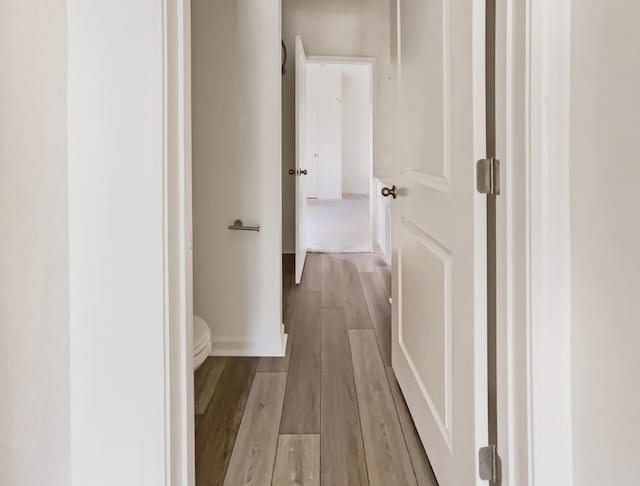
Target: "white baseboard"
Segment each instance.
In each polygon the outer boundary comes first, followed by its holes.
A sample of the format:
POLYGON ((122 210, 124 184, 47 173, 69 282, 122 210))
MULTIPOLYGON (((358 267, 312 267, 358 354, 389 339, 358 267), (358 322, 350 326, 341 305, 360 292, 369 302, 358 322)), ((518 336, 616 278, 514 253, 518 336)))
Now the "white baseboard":
POLYGON ((269 342, 265 342, 265 340, 250 340, 238 338, 217 338, 212 336, 212 348, 209 356, 259 357, 281 357, 285 356, 288 337, 288 334, 284 333, 284 326, 281 325, 280 337, 269 342))

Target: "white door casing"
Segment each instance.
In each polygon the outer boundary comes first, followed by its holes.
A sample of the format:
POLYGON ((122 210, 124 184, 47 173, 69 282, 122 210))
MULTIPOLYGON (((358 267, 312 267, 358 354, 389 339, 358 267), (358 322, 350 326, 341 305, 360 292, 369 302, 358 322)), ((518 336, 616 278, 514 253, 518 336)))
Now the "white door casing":
POLYGON ((296 156, 295 171, 296 233, 295 280, 298 285, 301 281, 307 252, 306 239, 306 197, 304 185, 299 172, 305 168, 305 156, 306 150, 304 144, 306 132, 306 57, 301 37, 296 35, 295 42, 295 96, 296 124, 296 156))
POLYGON ((484 198, 475 191, 475 161, 485 156, 484 65, 484 6, 470 0, 451 2, 440 0, 404 0, 398 3, 398 89, 399 115, 398 148, 394 171, 398 197, 392 204, 393 232, 393 299, 392 364, 421 438, 441 486, 480 485, 477 469, 477 449, 487 442, 486 327, 486 208, 484 198))

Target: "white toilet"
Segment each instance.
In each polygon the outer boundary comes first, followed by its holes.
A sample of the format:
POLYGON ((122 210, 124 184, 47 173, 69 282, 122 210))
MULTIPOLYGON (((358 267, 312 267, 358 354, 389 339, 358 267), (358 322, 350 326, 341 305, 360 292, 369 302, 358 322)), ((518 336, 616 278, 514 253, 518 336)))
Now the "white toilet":
POLYGON ((193 324, 193 361, 194 371, 202 365, 211 352, 211 335, 210 328, 204 320, 198 316, 194 315, 193 324))

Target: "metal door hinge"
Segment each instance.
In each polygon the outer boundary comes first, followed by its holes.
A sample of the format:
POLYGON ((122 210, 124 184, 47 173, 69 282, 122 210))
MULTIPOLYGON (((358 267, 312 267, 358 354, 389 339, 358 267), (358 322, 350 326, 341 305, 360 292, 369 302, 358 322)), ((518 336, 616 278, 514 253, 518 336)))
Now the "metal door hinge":
POLYGON ((477 171, 477 191, 483 194, 494 195, 500 194, 500 160, 493 158, 488 158, 479 160, 476 167, 477 171))
POLYGON ((480 448, 478 453, 479 467, 479 473, 480 479, 489 481, 496 485, 501 479, 501 474, 500 459, 495 445, 480 448))

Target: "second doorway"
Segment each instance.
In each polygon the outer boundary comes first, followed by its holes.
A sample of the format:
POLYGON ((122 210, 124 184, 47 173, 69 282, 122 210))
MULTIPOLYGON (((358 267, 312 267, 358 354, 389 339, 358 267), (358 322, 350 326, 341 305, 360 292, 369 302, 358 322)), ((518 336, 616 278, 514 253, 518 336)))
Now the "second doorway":
POLYGON ((304 189, 307 200, 306 223, 308 247, 309 251, 340 253, 369 252, 373 251, 373 232, 374 200, 372 192, 373 178, 373 61, 330 57, 317 58, 309 57, 306 66, 307 89, 304 151, 303 158, 307 160, 308 174, 304 179, 304 189))

